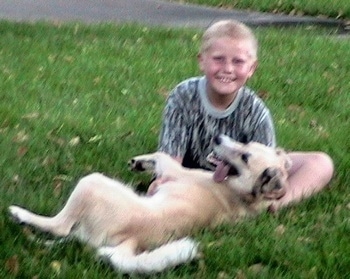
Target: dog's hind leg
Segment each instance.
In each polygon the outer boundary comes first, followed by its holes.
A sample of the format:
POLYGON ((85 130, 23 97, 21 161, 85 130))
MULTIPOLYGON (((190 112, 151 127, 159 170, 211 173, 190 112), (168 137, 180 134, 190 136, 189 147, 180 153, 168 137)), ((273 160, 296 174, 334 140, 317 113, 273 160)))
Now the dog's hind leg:
POLYGON ((66 226, 63 226, 57 221, 61 218, 53 217, 48 217, 40 215, 35 214, 23 208, 16 206, 9 206, 9 212, 11 216, 15 221, 19 223, 33 226, 43 231, 52 233, 57 236, 64 237, 68 235, 74 223, 69 226, 67 223, 66 226))
POLYGON ((34 213, 18 206, 13 205, 9 207, 9 212, 11 217, 17 222, 21 224, 30 225, 42 231, 49 232, 57 236, 62 237, 68 236, 72 228, 77 221, 79 221, 79 216, 80 212, 82 212, 81 208, 83 207, 84 199, 78 187, 72 193, 66 204, 62 210, 56 215, 52 217, 40 215, 34 213))
POLYGON ((125 250, 118 247, 100 247, 97 252, 99 256, 109 261, 117 271, 125 273, 138 273, 149 274, 163 271, 168 268, 174 267, 180 264, 190 261, 196 257, 198 253, 198 243, 189 238, 184 238, 166 244, 152 251, 146 251, 137 255, 131 255, 125 252, 125 250))
POLYGON ((39 215, 20 207, 13 205, 9 207, 9 212, 12 218, 18 223, 30 225, 40 230, 51 233, 57 236, 64 237, 70 233, 74 225, 79 222, 87 204, 94 194, 94 189, 96 189, 98 180, 100 174, 92 174, 81 179, 70 196, 65 206, 56 216, 50 217, 39 215))

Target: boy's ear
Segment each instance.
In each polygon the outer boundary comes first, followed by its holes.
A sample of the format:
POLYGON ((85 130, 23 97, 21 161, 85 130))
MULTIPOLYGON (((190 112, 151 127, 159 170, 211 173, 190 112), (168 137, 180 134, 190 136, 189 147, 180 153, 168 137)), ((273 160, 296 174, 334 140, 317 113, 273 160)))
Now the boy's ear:
POLYGON ((200 70, 203 71, 203 54, 202 53, 198 53, 197 56, 197 58, 200 70))
POLYGON ((252 77, 258 66, 258 62, 259 61, 255 60, 252 65, 250 71, 248 75, 250 79, 251 76, 252 77))

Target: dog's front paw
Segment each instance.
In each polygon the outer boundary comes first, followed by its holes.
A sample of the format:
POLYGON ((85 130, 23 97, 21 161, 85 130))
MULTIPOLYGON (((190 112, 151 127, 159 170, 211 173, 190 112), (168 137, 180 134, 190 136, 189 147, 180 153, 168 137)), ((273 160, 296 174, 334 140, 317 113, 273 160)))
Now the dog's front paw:
POLYGON ((29 216, 28 211, 24 209, 17 206, 10 206, 9 209, 9 213, 11 218, 16 222, 20 224, 24 224, 28 222, 30 217, 29 216))
POLYGON ((142 155, 132 158, 128 163, 128 164, 131 170, 136 171, 144 171, 153 172, 155 169, 156 164, 156 160, 153 158, 151 158, 147 155, 142 155))

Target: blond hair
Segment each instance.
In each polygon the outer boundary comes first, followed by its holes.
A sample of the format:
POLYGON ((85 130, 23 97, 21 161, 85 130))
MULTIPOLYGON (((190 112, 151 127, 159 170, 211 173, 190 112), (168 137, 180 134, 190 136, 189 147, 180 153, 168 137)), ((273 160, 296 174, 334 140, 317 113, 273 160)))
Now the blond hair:
POLYGON ((258 42, 254 34, 250 28, 244 24, 238 21, 234 20, 222 20, 213 24, 207 28, 202 37, 202 41, 200 51, 202 53, 208 50, 211 46, 214 40, 219 38, 226 37, 230 38, 234 40, 247 40, 251 42, 251 55, 253 59, 257 59, 258 46, 258 42))

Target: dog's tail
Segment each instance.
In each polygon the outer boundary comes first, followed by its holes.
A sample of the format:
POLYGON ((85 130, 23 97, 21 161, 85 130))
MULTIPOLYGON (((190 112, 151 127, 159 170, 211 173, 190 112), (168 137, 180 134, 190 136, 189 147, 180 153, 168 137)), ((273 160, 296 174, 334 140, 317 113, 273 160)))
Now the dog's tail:
POLYGON ((166 244, 151 251, 147 251, 137 255, 131 256, 123 254, 117 247, 102 247, 98 249, 98 255, 103 258, 108 260, 119 272, 126 273, 140 273, 149 274, 163 271, 165 269, 190 261, 196 257, 198 253, 198 243, 189 238, 184 238, 166 244))

